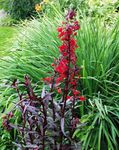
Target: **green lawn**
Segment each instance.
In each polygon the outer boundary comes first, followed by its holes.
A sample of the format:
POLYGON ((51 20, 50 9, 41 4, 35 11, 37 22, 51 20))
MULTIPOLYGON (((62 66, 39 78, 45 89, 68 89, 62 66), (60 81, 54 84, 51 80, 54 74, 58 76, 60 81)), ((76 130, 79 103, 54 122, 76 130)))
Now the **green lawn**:
POLYGON ((4 56, 8 55, 7 52, 8 54, 7 50, 11 49, 9 48, 12 47, 13 42, 13 38, 17 31, 15 27, 0 27, 0 56, 4 56))

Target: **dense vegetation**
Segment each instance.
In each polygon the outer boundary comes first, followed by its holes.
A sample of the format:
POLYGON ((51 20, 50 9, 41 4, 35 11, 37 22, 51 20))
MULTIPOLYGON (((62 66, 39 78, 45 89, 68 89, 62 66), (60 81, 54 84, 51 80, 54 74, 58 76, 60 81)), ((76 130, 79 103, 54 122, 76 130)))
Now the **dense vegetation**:
MULTIPOLYGON (((77 103, 76 108, 76 113, 80 119, 80 123, 84 125, 78 125, 73 137, 82 142, 82 147, 86 150, 90 149, 103 150, 118 150, 119 148, 118 142, 119 134, 119 95, 119 36, 118 31, 119 33, 118 7, 119 3, 117 0, 115 3, 100 1, 74 1, 54 0, 54 1, 47 3, 37 17, 28 21, 24 21, 19 27, 20 33, 16 38, 13 45, 14 49, 10 52, 8 58, 4 57, 0 60, 0 104, 1 116, 4 114, 9 112, 18 99, 15 92, 10 86, 16 77, 22 82, 25 74, 28 74, 33 82, 35 93, 41 93, 43 82, 42 78, 47 77, 53 70, 51 64, 55 58, 58 58, 59 54, 58 48, 62 42, 57 38, 58 34, 56 30, 57 28, 64 18, 63 12, 68 8, 75 8, 77 11, 77 19, 80 23, 80 30, 76 36, 76 40, 79 47, 76 51, 77 59, 77 65, 81 67, 80 73, 81 77, 78 87, 82 94, 86 95, 87 99, 85 103, 77 103)), ((1 135, 0 138, 0 147, 4 150, 9 148, 14 149, 12 141, 15 141, 17 134, 16 129, 8 133, 2 128, 2 120, 0 120, 1 135)), ((19 123, 19 114, 17 111, 15 123, 19 123)), ((7 46, 6 43, 3 48, 7 46)))

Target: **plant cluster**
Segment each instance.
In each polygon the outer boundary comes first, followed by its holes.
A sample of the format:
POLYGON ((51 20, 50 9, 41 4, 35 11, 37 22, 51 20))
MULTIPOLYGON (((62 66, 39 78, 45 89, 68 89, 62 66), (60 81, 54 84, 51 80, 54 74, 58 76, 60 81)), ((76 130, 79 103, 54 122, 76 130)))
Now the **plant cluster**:
POLYGON ((35 12, 34 8, 35 4, 39 2, 39 0, 20 0, 22 1, 16 0, 11 0, 7 1, 3 0, 1 2, 2 6, 5 10, 7 12, 11 15, 12 18, 18 21, 22 19, 25 19, 32 16, 35 12))
POLYGON ((82 97, 80 91, 76 88, 78 88, 78 81, 80 78, 79 69, 76 64, 76 57, 75 50, 78 46, 77 47, 76 41, 74 37, 77 33, 76 32, 80 27, 78 23, 75 19, 75 12, 71 9, 66 16, 66 21, 62 23, 62 25, 57 29, 59 33, 58 37, 62 40, 62 44, 59 48, 60 53, 60 57, 52 63, 54 69, 54 73, 51 77, 47 77, 43 79, 45 83, 49 85, 50 90, 46 90, 44 86, 41 96, 36 95, 31 85, 31 82, 28 76, 25 76, 25 80, 24 85, 27 92, 21 93, 17 80, 14 80, 12 87, 15 88, 18 94, 19 102, 15 105, 15 109, 19 109, 21 115, 20 117, 22 123, 14 125, 11 121, 15 119, 14 109, 7 114, 8 115, 3 116, 3 125, 5 129, 9 130, 16 129, 18 133, 18 144, 16 141, 15 144, 18 148, 22 149, 26 148, 27 149, 38 150, 42 149, 43 150, 47 149, 62 150, 66 148, 74 149, 70 147, 76 141, 72 137, 78 123, 79 123, 79 119, 75 112, 75 105, 78 100, 83 101, 87 99, 83 96, 82 97), (59 92, 59 98, 56 102, 55 95, 59 92))

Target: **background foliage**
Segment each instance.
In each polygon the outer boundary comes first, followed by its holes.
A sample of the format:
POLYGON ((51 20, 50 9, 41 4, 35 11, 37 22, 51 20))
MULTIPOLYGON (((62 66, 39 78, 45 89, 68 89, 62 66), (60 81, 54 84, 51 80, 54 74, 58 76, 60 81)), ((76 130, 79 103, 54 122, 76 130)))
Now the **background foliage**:
POLYGON ((17 0, 1 0, 0 3, 1 3, 1 7, 3 8, 10 14, 12 18, 16 20, 25 19, 31 16, 35 13, 35 9, 33 8, 35 8, 35 4, 40 2, 40 0, 19 0, 21 1, 17 0))

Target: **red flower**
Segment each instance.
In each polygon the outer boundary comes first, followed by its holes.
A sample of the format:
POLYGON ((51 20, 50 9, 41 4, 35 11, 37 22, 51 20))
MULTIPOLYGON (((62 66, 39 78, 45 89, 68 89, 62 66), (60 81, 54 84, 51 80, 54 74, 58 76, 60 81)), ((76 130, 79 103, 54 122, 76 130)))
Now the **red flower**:
POLYGON ((71 59, 72 63, 75 64, 76 60, 76 56, 73 56, 72 54, 71 59))
MULTIPOLYGON (((77 82, 79 78, 79 71, 80 71, 76 64, 77 56, 76 58, 75 50, 78 46, 77 47, 76 41, 74 37, 77 33, 76 31, 80 29, 80 25, 79 25, 78 21, 76 21, 74 17, 75 17, 76 13, 72 10, 70 10, 67 15, 66 18, 66 22, 64 22, 61 24, 63 25, 58 28, 57 27, 58 35, 58 36, 62 42, 62 45, 60 46, 59 47, 60 56, 58 60, 55 60, 53 64, 52 65, 54 69, 55 73, 55 77, 53 85, 54 84, 56 84, 57 89, 56 87, 57 92, 61 94, 62 92, 61 88, 62 90, 63 88, 64 90, 66 85, 68 86, 66 89, 68 90, 67 93, 67 97, 64 101, 68 99, 73 100, 73 95, 75 99, 80 99, 80 101, 83 101, 87 99, 83 96, 80 96, 80 91, 77 90, 77 82), (71 96, 68 96, 69 92, 71 96), (78 78, 75 77, 78 76, 78 78)), ((49 77, 44 79, 45 82, 51 83, 51 78, 49 77)))
POLYGON ((77 82, 76 84, 76 80, 74 80, 69 83, 73 86, 76 86, 77 82))
POLYGON ((67 100, 71 100, 72 96, 67 96, 67 100))
POLYGON ((62 32, 63 30, 63 28, 62 27, 58 27, 57 30, 58 32, 62 32))
POLYGON ((58 88, 57 91, 60 95, 62 92, 61 88, 58 88))
POLYGON ((74 32, 74 36, 78 35, 76 34, 78 33, 74 32))
POLYGON ((56 65, 53 63, 50 65, 53 67, 56 65))
POLYGON ((73 28, 75 30, 79 30, 80 28, 80 26, 77 20, 76 22, 75 20, 73 28))
POLYGON ((70 42, 70 46, 75 47, 76 45, 76 41, 73 39, 71 39, 70 42))
POLYGON ((68 26, 70 27, 67 27, 66 35, 71 35, 73 32, 72 27, 68 26))
POLYGON ((87 99, 83 96, 81 96, 79 97, 80 101, 85 101, 87 99))
POLYGON ((61 45, 59 48, 60 52, 65 52, 63 51, 67 50, 67 45, 65 44, 61 45))
POLYGON ((59 64, 55 69, 55 71, 59 73, 59 74, 63 74, 66 73, 67 69, 68 69, 67 64, 67 60, 63 59, 62 59, 59 64))
POLYGON ((42 81, 50 83, 51 81, 51 77, 47 77, 42 79, 44 80, 42 81))
POLYGON ((65 32, 63 31, 59 33, 58 37, 60 38, 65 35, 65 32))
POLYGON ((64 79, 62 77, 58 77, 56 80, 56 84, 58 84, 64 79))

